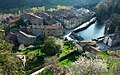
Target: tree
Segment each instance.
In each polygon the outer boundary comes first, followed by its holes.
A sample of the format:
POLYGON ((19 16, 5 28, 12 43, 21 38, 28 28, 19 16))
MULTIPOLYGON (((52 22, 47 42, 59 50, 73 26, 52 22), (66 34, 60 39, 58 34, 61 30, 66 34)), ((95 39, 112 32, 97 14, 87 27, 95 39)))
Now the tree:
POLYGON ((45 6, 41 6, 43 7, 33 7, 29 9, 26 10, 29 12, 36 12, 45 11, 45 6))
POLYGON ((38 11, 45 11, 45 6, 41 6, 43 7, 38 7, 38 11))
POLYGON ((44 41, 44 45, 42 49, 42 52, 49 56, 55 55, 55 54, 59 53, 60 49, 60 45, 56 44, 56 38, 55 38, 52 36, 48 36, 44 41))
POLYGON ((106 62, 102 62, 104 61, 100 59, 88 59, 85 57, 80 56, 78 60, 72 64, 72 65, 69 69, 70 71, 69 75, 105 75, 105 74, 107 71, 107 63, 106 62))
POLYGON ((4 28, 4 26, 0 26, 0 39, 4 39, 5 35, 4 28))
POLYGON ((120 31, 120 15, 116 14, 113 14, 105 23, 106 27, 105 25, 105 34, 112 34, 116 32, 120 31))
POLYGON ((114 66, 113 67, 113 72, 112 70, 113 74, 114 75, 119 75, 120 73, 120 62, 118 63, 114 66))
POLYGON ((96 5, 97 12, 96 10, 98 20, 101 21, 108 19, 111 15, 116 13, 119 14, 120 14, 120 0, 101 0, 101 2, 96 5))
POLYGON ((69 10, 71 8, 68 6, 64 6, 58 5, 57 8, 58 10, 62 9, 65 10, 69 10))
POLYGON ((15 59, 14 61, 14 56, 11 54, 7 52, 1 52, 0 55, 0 75, 17 75, 15 74, 20 75, 24 75, 25 74, 23 70, 22 71, 22 67, 19 59, 15 59))
POLYGON ((1 39, 0 40, 0 75, 17 75, 15 74, 20 75, 24 75, 25 74, 22 69, 22 67, 20 61, 20 60, 14 58, 15 56, 12 52, 13 45, 9 43, 4 41, 1 39))
POLYGON ((57 63, 58 63, 57 56, 51 56, 53 57, 49 57, 45 58, 45 62, 44 60, 46 66, 48 66, 47 69, 46 69, 39 75, 50 75, 48 74, 53 75, 66 75, 67 71, 68 71, 67 68, 59 66, 57 63))
POLYGON ((100 3, 96 5, 97 13, 98 20, 103 20, 103 16, 105 19, 107 18, 109 14, 108 11, 109 9, 107 4, 105 3, 100 3))

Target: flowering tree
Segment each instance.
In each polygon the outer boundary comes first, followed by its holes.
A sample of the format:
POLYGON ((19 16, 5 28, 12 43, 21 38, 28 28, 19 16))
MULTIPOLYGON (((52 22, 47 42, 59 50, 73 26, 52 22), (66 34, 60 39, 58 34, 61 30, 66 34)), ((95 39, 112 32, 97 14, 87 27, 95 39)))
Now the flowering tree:
POLYGON ((69 75, 102 75, 106 74, 107 70, 107 64, 104 60, 98 59, 91 59, 93 58, 89 59, 85 57, 80 56, 79 59, 72 64, 72 67, 70 67, 69 71, 70 69, 69 75))

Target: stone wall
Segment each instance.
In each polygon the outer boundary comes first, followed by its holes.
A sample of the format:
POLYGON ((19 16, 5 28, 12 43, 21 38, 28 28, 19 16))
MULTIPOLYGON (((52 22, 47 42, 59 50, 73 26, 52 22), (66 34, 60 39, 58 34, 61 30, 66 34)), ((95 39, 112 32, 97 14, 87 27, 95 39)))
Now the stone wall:
POLYGON ((43 36, 45 35, 50 36, 59 36, 63 34, 63 26, 62 28, 52 29, 47 29, 35 28, 31 28, 30 31, 32 34, 38 36, 38 35, 43 36))

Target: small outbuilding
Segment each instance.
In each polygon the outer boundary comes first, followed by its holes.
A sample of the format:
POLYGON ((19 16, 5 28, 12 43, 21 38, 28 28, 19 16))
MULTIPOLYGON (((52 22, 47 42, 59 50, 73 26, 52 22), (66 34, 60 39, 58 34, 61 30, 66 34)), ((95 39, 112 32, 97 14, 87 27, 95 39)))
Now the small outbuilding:
POLYGON ((117 34, 112 34, 105 36, 103 43, 104 42, 106 45, 110 46, 110 47, 115 45, 120 42, 119 35, 117 34))

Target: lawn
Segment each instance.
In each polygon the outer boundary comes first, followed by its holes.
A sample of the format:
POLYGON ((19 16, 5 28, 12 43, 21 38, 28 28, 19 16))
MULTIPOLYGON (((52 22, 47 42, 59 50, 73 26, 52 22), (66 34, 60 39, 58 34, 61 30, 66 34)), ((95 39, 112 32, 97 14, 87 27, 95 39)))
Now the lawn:
POLYGON ((101 51, 103 52, 99 52, 100 57, 103 59, 107 60, 108 66, 111 67, 115 64, 120 62, 119 58, 116 58, 111 55, 108 54, 108 53, 101 51))
POLYGON ((63 46, 62 54, 61 52, 59 56, 60 57, 65 56, 66 55, 74 51, 75 50, 68 46, 63 46))
POLYGON ((38 67, 42 66, 45 54, 44 56, 44 53, 41 52, 40 48, 28 49, 27 47, 26 50, 15 53, 18 54, 22 54, 26 55, 27 62, 26 66, 26 70, 29 71, 30 71, 35 68, 38 67))
POLYGON ((70 41, 64 41, 64 45, 62 47, 62 53, 60 53, 59 57, 62 57, 74 51, 75 49, 76 51, 76 46, 74 45, 77 45, 70 41))
POLYGON ((63 60, 58 63, 60 66, 69 66, 73 63, 72 62, 76 61, 80 54, 79 53, 75 53, 71 55, 67 58, 63 60))
POLYGON ((53 73, 52 72, 48 70, 45 70, 41 73, 37 75, 53 75, 53 73))
POLYGON ((97 54, 101 55, 99 56, 104 59, 105 58, 109 58, 110 55, 107 53, 102 51, 97 54))
MULTIPOLYGON (((27 60, 26 69, 28 72, 31 72, 32 69, 43 66, 44 62, 44 58, 47 57, 44 53, 41 52, 42 45, 38 46, 37 45, 33 48, 26 48, 26 50, 16 53, 18 54, 22 54, 26 55, 27 60)), ((65 45, 65 41, 64 43, 60 43, 64 41, 59 40, 61 41, 57 41, 57 44, 58 42, 61 46, 61 51, 62 49, 61 53, 59 53, 58 59, 65 56, 66 57, 62 60, 58 62, 58 65, 63 66, 69 66, 73 63, 72 62, 76 61, 77 58, 75 58, 79 56, 79 53, 75 52, 77 53, 71 53, 72 52, 76 49, 75 45, 73 44, 70 43, 72 42, 67 41, 65 45), (71 54, 69 55, 70 52, 71 54)), ((52 75, 52 74, 45 72, 41 75, 47 75, 45 74, 50 75, 48 74, 52 75)))
POLYGON ((115 65, 120 64, 120 59, 112 55, 107 53, 108 52, 102 52, 104 51, 100 52, 99 53, 99 54, 101 58, 106 60, 107 62, 108 67, 108 71, 107 75, 115 75, 113 73, 115 69, 117 66, 115 65))

